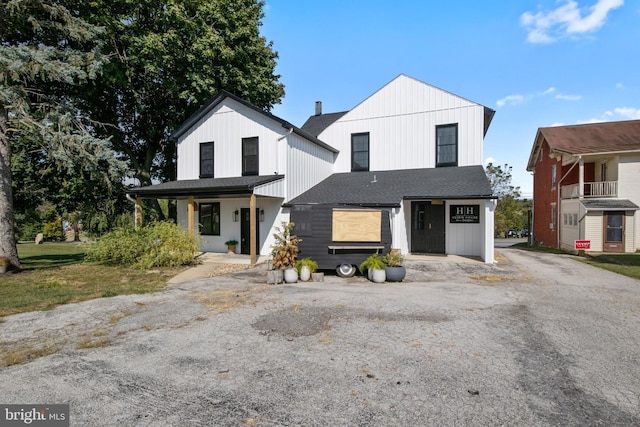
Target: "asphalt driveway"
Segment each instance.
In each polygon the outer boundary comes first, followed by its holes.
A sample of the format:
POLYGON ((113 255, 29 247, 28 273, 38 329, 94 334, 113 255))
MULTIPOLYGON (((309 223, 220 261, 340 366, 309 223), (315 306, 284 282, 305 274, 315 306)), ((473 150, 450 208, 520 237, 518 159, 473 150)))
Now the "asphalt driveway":
POLYGON ((405 283, 373 284, 360 277, 346 279, 328 275, 324 282, 268 286, 263 266, 172 284, 162 293, 108 298, 59 307, 55 310, 10 316, 0 326, 0 341, 5 352, 30 347, 47 355, 23 364, 0 369, 0 403, 70 403, 71 425, 156 426, 370 426, 374 425, 509 426, 583 426, 640 425, 640 315, 640 282, 594 268, 568 257, 507 248, 497 249, 499 264, 490 266, 471 260, 436 258, 410 259, 405 283))

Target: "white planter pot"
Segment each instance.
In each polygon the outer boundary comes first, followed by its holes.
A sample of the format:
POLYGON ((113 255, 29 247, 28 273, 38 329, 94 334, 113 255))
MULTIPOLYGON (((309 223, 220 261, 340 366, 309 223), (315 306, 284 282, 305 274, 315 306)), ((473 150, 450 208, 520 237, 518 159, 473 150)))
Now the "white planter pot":
POLYGON ((309 266, 304 265, 304 266, 301 267, 300 276, 300 280, 305 282, 309 280, 311 277, 311 271, 309 266))
POLYGON ((298 273, 296 269, 294 268, 288 268, 284 270, 284 278, 285 282, 290 283, 296 283, 298 280, 298 273))
POLYGON ((371 280, 375 283, 381 283, 385 282, 386 278, 386 273, 384 269, 371 269, 371 280))

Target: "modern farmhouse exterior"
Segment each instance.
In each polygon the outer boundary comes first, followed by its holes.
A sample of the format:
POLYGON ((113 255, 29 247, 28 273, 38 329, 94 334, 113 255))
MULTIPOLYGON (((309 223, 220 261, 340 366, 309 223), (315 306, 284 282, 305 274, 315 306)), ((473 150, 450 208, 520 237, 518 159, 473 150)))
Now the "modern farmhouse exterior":
POLYGON ((177 142, 177 181, 130 189, 129 193, 139 198, 173 198, 178 200, 178 223, 192 231, 196 229, 203 236, 203 251, 225 252, 225 241, 234 239, 240 241, 240 252, 251 255, 253 263, 258 255, 269 255, 275 227, 289 220, 291 210, 304 206, 321 204, 386 209, 391 222, 392 246, 406 253, 439 253, 481 257, 487 263, 493 263, 493 215, 495 199, 483 169, 483 140, 494 114, 493 110, 404 75, 400 75, 350 111, 322 115, 320 102, 316 104, 316 114, 299 128, 227 92, 220 92, 170 136, 177 142))
POLYGON ((583 250, 597 252, 634 252, 640 248, 640 221, 638 213, 640 202, 640 120, 539 128, 537 132, 528 163, 527 170, 534 173, 533 241, 537 244, 569 250, 583 250))

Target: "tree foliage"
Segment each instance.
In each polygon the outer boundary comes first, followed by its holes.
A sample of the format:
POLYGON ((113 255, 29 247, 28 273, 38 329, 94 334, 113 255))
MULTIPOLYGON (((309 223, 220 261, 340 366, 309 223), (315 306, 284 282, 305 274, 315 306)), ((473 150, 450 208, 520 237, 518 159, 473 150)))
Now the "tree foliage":
POLYGON ((275 72, 277 53, 272 50, 272 44, 259 35, 264 3, 256 0, 95 0, 91 2, 79 2, 78 8, 91 22, 105 28, 105 43, 103 52, 111 58, 97 84, 89 91, 84 107, 98 122, 109 124, 96 129, 101 137, 110 137, 115 150, 122 153, 132 168, 134 176, 144 185, 151 185, 153 180, 167 181, 176 179, 175 143, 168 140, 169 134, 221 89, 231 92, 267 110, 280 101, 285 91, 275 72))
POLYGON ((507 164, 501 166, 490 163, 485 167, 485 171, 489 180, 494 195, 498 195, 498 200, 494 215, 495 234, 500 235, 505 233, 510 229, 522 229, 527 227, 527 215, 525 203, 520 198, 520 187, 512 185, 512 167, 507 164))

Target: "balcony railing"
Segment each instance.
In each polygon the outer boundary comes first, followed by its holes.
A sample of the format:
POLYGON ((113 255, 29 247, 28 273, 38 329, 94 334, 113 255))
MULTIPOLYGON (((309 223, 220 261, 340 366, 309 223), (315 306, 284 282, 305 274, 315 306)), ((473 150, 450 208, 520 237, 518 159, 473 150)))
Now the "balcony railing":
MULTIPOLYGON (((588 198, 617 197, 618 191, 617 181, 605 181, 603 182, 590 182, 584 183, 584 192, 583 197, 588 198)), ((561 198, 565 199, 578 198, 579 196, 579 184, 573 184, 569 185, 561 186, 561 198)))

